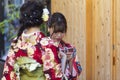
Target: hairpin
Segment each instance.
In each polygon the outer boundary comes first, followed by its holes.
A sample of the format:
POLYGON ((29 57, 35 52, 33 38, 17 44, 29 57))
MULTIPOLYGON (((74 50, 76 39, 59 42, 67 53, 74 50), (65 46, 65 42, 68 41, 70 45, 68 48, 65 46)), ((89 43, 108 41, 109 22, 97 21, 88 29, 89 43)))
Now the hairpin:
POLYGON ((25 12, 24 16, 26 17, 27 15, 25 12))
POLYGON ((36 19, 37 22, 40 20, 36 19))
POLYGON ((36 13, 37 12, 33 12, 34 16, 36 13))

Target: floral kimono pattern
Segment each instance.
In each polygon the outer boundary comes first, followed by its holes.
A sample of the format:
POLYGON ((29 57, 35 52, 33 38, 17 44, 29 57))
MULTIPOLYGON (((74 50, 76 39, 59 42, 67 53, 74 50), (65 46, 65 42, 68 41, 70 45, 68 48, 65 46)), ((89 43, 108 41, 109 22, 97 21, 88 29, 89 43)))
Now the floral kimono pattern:
POLYGON ((80 74, 82 70, 81 66, 78 60, 76 55, 76 51, 75 47, 69 44, 64 42, 65 41, 61 41, 59 45, 59 47, 65 54, 66 52, 67 58, 66 66, 65 73, 66 77, 67 75, 68 80, 77 80, 77 78, 80 74), (70 62, 72 62, 71 64, 70 66, 70 62), (69 67, 72 66, 71 68, 69 67))
POLYGON ((61 80, 63 73, 62 75, 61 64, 61 60, 59 56, 58 47, 58 43, 55 42, 48 37, 44 38, 43 37, 41 41, 40 42, 41 46, 42 44, 42 49, 47 51, 44 52, 47 52, 43 55, 42 60, 45 62, 43 64, 45 76, 49 79, 47 80, 61 80))
POLYGON ((28 34, 23 33, 19 38, 16 44, 15 42, 14 44, 15 38, 11 44, 11 48, 9 49, 8 56, 5 63, 4 68, 2 80, 61 80, 62 73, 61 72, 60 60, 58 56, 58 52, 56 46, 52 44, 50 40, 42 38, 45 36, 40 32, 38 32, 40 31, 36 32, 28 34))

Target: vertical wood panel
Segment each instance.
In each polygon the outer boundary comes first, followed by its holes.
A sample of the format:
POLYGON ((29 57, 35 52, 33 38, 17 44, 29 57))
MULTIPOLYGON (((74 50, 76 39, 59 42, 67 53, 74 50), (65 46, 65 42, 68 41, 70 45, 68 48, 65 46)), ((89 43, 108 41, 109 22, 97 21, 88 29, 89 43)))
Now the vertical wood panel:
POLYGON ((82 75, 80 76, 80 80, 120 80, 119 71, 120 73, 120 15, 120 4, 119 6, 120 0, 59 0, 61 1, 55 0, 51 0, 52 2, 52 12, 56 12, 57 11, 61 12, 66 16, 68 24, 68 31, 66 35, 65 40, 73 44, 77 47, 79 60, 80 60, 82 65, 83 69, 82 75), (116 58, 116 65, 113 66, 113 59, 114 55, 116 58), (113 49, 115 43, 115 52, 113 49))
POLYGON ((94 27, 93 36, 93 45, 95 64, 95 69, 92 71, 95 71, 95 76, 94 74, 95 80, 112 80, 112 62, 111 64, 112 60, 111 62, 112 56, 112 50, 111 52, 112 41, 111 36, 112 38, 112 28, 111 30, 112 26, 111 24, 112 22, 112 17, 111 15, 112 11, 111 13, 112 9, 111 0, 93 0, 93 12, 92 10, 93 14, 93 29, 94 27))
POLYGON ((116 22, 116 80, 120 80, 120 0, 116 0, 116 16, 115 14, 116 22))
POLYGON ((95 80, 92 78, 95 78, 91 75, 93 75, 94 64, 93 66, 94 62, 93 64, 94 60, 93 62, 94 59, 93 58, 92 46, 91 48, 92 44, 92 16, 93 18, 92 13, 92 0, 86 0, 86 80, 95 80))
POLYGON ((85 2, 86 4, 85 0, 58 0, 60 1, 56 0, 52 0, 51 3, 52 3, 51 7, 52 5, 52 13, 57 11, 58 12, 62 12, 65 16, 67 20, 68 26, 68 30, 66 35, 65 40, 76 46, 77 50, 78 59, 80 60, 83 70, 81 76, 80 75, 80 80, 86 80, 86 43, 85 45, 86 41, 86 22, 85 24, 86 20, 86 6, 85 2))
POLYGON ((116 21, 115 23, 116 19, 115 21, 116 17, 115 19, 116 11, 116 1, 114 0, 112 0, 112 45, 113 47, 112 52, 113 60, 112 58, 113 63, 112 70, 112 80, 116 80, 116 65, 115 67, 116 64, 114 60, 115 60, 116 55, 116 51, 115 47, 116 43, 116 23, 115 25, 116 21))

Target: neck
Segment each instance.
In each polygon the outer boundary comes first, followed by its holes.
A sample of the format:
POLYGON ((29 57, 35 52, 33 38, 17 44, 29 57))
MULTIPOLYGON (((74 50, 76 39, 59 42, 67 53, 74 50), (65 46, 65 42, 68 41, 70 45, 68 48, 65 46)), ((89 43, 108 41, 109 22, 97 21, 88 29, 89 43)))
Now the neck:
POLYGON ((28 29, 26 29, 26 34, 32 33, 33 32, 40 31, 40 28, 38 27, 32 27, 28 29))

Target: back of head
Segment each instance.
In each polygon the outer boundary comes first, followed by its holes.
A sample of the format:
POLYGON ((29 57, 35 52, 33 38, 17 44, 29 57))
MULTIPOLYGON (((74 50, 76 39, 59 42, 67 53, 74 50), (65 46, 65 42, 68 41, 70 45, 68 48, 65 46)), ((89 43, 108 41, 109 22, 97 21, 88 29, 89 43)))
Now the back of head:
POLYGON ((43 12, 43 4, 39 2, 33 1, 29 1, 25 3, 21 6, 20 11, 20 22, 21 26, 24 26, 24 28, 27 28, 41 25, 43 22, 42 16, 43 12))
POLYGON ((29 1, 25 2, 21 7, 20 10, 20 26, 21 26, 18 32, 16 41, 14 42, 17 43, 18 38, 19 38, 24 30, 32 27, 39 27, 43 22, 42 16, 43 14, 43 8, 44 8, 43 4, 37 1, 29 1))
POLYGON ((48 26, 49 28, 53 28, 55 33, 58 32, 62 32, 66 33, 67 31, 67 24, 65 16, 61 13, 57 12, 55 13, 53 13, 53 14, 48 21, 48 26))

